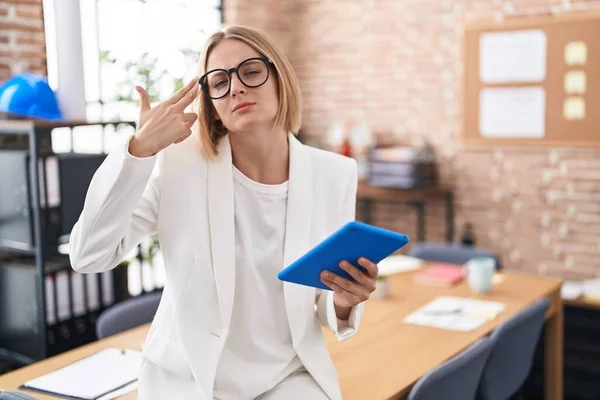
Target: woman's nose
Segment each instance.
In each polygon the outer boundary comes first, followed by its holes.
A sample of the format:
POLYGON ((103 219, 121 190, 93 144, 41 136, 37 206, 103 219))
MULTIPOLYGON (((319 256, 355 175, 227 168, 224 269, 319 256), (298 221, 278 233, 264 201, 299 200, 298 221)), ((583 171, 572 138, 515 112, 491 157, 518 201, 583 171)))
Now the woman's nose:
POLYGON ((231 92, 232 96, 235 96, 240 93, 244 93, 245 91, 245 87, 238 77, 237 74, 232 74, 231 77, 231 92))

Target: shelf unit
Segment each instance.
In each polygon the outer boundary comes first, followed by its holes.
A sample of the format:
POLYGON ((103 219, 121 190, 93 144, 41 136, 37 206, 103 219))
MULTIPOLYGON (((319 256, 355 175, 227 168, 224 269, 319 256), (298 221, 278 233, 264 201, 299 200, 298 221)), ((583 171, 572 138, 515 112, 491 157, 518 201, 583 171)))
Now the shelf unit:
POLYGON ((116 268, 105 274, 77 274, 71 268, 68 256, 58 251, 58 245, 68 242, 69 231, 65 231, 73 222, 73 207, 82 207, 85 193, 95 166, 106 154, 80 154, 73 151, 73 130, 78 127, 97 125, 102 128, 102 147, 104 147, 106 127, 111 126, 117 131, 122 124, 136 128, 133 121, 104 122, 74 121, 55 123, 36 121, 2 121, 0 123, 0 157, 15 156, 14 160, 5 159, 4 171, 0 175, 0 209, 4 209, 5 216, 0 215, 0 361, 14 361, 17 366, 45 358, 96 340, 95 329, 96 317, 107 307, 128 297, 126 268, 116 268), (52 203, 49 186, 47 169, 47 157, 60 160, 63 170, 68 172, 72 185, 59 181, 60 190, 66 189, 69 193, 62 193, 58 205, 52 203), (57 128, 69 128, 71 135, 71 151, 67 153, 53 153, 52 148, 52 131, 57 128), (14 193, 2 193, 2 186, 12 188, 14 193), (78 193, 75 200, 62 194, 78 193), (96 293, 97 303, 92 305, 92 293, 96 293), (6 170, 20 171, 22 175, 7 173, 6 170), (64 214, 67 206, 71 211, 71 215, 64 214), (11 240, 11 234, 18 236, 17 240, 11 240), (77 165, 86 165, 78 171, 77 165), (19 167, 19 158, 23 162, 19 167))

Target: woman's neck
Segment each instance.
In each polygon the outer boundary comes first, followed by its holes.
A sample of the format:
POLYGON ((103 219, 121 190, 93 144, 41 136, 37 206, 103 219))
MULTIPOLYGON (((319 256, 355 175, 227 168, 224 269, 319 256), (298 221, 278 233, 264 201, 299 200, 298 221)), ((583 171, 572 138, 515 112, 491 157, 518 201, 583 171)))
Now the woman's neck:
POLYGON ((265 184, 279 184, 288 180, 289 160, 289 147, 287 135, 283 131, 277 132, 267 132, 257 133, 230 133, 228 134, 232 152, 233 162, 236 168, 249 178, 257 182, 265 184))

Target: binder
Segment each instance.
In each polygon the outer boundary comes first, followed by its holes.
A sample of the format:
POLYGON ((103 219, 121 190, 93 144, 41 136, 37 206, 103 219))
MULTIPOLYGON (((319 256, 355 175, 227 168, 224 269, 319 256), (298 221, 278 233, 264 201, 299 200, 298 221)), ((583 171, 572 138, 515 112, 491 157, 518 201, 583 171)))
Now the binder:
POLYGON ((100 294, 98 284, 98 278, 97 274, 85 274, 85 280, 87 295, 87 307, 89 311, 97 311, 100 307, 100 294))
POLYGON ((113 278, 112 271, 108 271, 101 273, 101 279, 102 303, 104 307, 108 307, 113 304, 115 300, 114 297, 114 291, 113 278))
POLYGON ((54 325, 57 320, 57 316, 55 300, 55 284, 53 275, 47 275, 45 278, 45 288, 46 310, 46 321, 48 325, 54 325))
POLYGON ((73 306, 73 316, 78 317, 83 315, 87 312, 86 301, 84 291, 84 279, 83 275, 74 271, 71 271, 71 283, 73 306))
POLYGON ((71 306, 69 276, 69 271, 61 271, 56 273, 55 278, 56 287, 57 303, 57 313, 59 322, 65 321, 71 318, 71 306))
POLYGON ((101 273, 83 274, 76 272, 65 261, 59 260, 55 262, 48 261, 44 279, 45 285, 45 305, 46 313, 45 320, 46 340, 44 352, 40 357, 47 357, 55 355, 97 340, 96 331, 96 322, 100 313, 116 303, 123 300, 122 289, 118 287, 121 283, 122 277, 113 270, 101 273))

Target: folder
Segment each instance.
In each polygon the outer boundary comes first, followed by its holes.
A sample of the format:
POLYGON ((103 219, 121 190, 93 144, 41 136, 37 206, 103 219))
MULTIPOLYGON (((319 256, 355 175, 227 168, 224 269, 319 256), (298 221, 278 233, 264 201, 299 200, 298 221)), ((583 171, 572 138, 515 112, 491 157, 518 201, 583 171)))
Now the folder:
POLYGON ((465 275, 464 269, 462 266, 458 265, 442 263, 434 263, 427 267, 414 276, 415 283, 444 286, 451 286, 463 279, 465 275))
POLYGON ((122 350, 114 348, 107 348, 67 366, 24 383, 19 389, 74 400, 100 400, 110 394, 125 388, 135 389, 137 385, 133 385, 137 380, 143 357, 141 352, 130 350, 122 350))
POLYGON ((55 287, 54 276, 48 274, 45 278, 45 288, 46 310, 46 320, 48 325, 52 325, 56 323, 57 319, 56 307, 55 300, 55 287))
POLYGON ((76 317, 86 314, 87 310, 85 302, 84 283, 84 279, 83 275, 73 271, 71 271, 71 291, 73 306, 73 315, 76 317))
POLYGON ((107 307, 113 304, 115 300, 114 295, 114 290, 113 292, 114 287, 112 271, 108 271, 100 273, 101 277, 102 303, 105 307, 107 307))
POLYGON ((69 271, 61 271, 55 274, 55 287, 57 299, 57 314, 59 322, 67 320, 71 318, 71 300, 69 280, 69 271))
POLYGON ((85 274, 86 285, 87 297, 87 306, 89 311, 97 311, 100 307, 100 293, 98 285, 98 274, 85 274))

